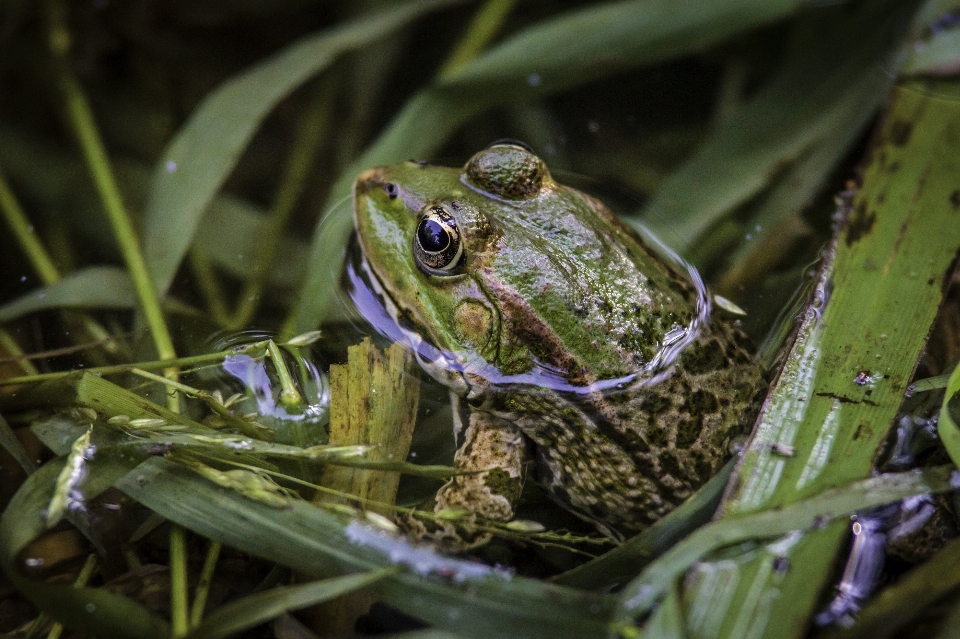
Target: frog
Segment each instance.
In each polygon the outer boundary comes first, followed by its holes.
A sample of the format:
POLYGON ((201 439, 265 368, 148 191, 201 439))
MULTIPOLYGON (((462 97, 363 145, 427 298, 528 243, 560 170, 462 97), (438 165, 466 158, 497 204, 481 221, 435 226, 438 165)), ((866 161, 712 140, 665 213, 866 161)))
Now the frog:
POLYGON ((531 474, 553 501, 617 542, 643 530, 683 502, 716 473, 748 431, 765 391, 764 373, 736 319, 717 307, 694 269, 664 247, 648 241, 622 222, 597 198, 554 180, 544 161, 525 144, 513 140, 493 143, 456 169, 413 160, 363 171, 353 183, 353 213, 364 273, 424 372, 448 388, 453 405, 456 473, 421 509, 438 514, 460 513, 463 517, 402 517, 407 534, 458 552, 488 543, 491 533, 481 524, 513 521, 524 484, 531 474))

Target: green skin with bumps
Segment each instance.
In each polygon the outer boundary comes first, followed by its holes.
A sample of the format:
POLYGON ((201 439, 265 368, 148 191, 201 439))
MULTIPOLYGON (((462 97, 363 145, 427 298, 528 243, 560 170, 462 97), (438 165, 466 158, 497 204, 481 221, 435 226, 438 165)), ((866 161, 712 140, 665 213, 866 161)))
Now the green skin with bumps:
POLYGON ((477 520, 510 521, 529 466, 554 500, 615 538, 639 531, 679 504, 716 472, 730 453, 732 440, 747 430, 764 388, 760 368, 750 354, 748 342, 732 322, 711 311, 709 297, 695 287, 683 265, 657 255, 592 197, 555 182, 540 159, 519 144, 497 144, 475 155, 462 170, 411 162, 365 171, 356 181, 354 195, 355 222, 365 262, 387 308, 407 330, 411 347, 427 342, 444 354, 422 363, 427 372, 448 386, 458 405, 456 467, 472 473, 457 476, 440 489, 428 508, 437 511, 456 509, 471 513, 466 524, 436 524, 409 517, 406 528, 459 550, 487 541, 487 534, 468 531, 477 520), (440 270, 426 264, 418 250, 418 225, 433 211, 460 242, 454 261, 440 270))

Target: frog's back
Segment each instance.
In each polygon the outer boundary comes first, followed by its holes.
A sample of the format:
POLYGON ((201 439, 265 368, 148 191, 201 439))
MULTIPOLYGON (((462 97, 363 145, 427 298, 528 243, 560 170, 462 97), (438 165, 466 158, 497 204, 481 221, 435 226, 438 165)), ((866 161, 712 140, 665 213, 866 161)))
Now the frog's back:
POLYGON ((489 221, 499 237, 500 249, 476 274, 498 302, 501 319, 499 369, 522 373, 531 362, 556 373, 558 380, 536 384, 488 385, 486 405, 497 417, 514 423, 536 446, 537 478, 559 503, 614 534, 639 531, 678 505, 710 478, 731 455, 731 442, 749 429, 765 388, 760 367, 752 356, 749 341, 730 318, 714 308, 697 274, 677 257, 654 252, 599 202, 579 191, 548 181, 531 196, 512 200, 510 208, 499 208, 489 221))
POLYGON ((680 260, 652 252, 632 230, 626 228, 598 201, 573 189, 555 183, 530 200, 512 203, 513 209, 499 210, 489 219, 498 236, 499 250, 475 273, 480 283, 498 303, 501 326, 497 368, 507 374, 528 371, 534 361, 560 371, 576 384, 627 376, 653 364, 662 350, 683 337, 682 333, 702 319, 696 315, 706 311, 705 290, 698 291, 680 260))

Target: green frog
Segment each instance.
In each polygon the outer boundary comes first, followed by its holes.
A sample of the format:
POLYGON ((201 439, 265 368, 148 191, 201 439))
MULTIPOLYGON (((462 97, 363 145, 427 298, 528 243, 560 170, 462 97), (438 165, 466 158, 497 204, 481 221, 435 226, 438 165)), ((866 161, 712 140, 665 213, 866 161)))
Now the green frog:
MULTIPOLYGON (((357 178, 354 189, 355 224, 369 279, 426 372, 448 387, 455 404, 456 467, 465 472, 446 482, 426 507, 436 512, 465 511, 473 521, 511 521, 528 469, 556 502, 616 540, 641 530, 680 504, 717 471, 731 453, 731 443, 750 426, 764 387, 761 370, 737 324, 715 309, 695 270, 664 250, 655 253, 637 234, 620 223, 599 200, 553 180, 544 162, 521 142, 498 142, 474 155, 461 170, 414 161, 368 170, 357 178)), ((464 525, 409 516, 404 522, 409 532, 459 550, 486 543, 488 533, 464 534, 464 525)))

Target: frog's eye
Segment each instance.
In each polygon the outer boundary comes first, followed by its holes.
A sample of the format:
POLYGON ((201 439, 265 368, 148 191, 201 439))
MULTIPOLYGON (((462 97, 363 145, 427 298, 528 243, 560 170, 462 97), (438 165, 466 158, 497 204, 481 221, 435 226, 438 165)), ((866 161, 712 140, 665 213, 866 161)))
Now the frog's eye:
POLYGON ((454 275, 458 273, 463 261, 463 250, 461 234, 455 218, 441 205, 427 207, 420 216, 413 242, 413 250, 418 266, 427 273, 437 275, 454 275))

